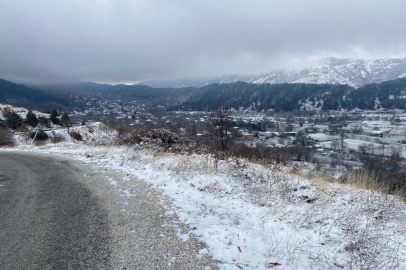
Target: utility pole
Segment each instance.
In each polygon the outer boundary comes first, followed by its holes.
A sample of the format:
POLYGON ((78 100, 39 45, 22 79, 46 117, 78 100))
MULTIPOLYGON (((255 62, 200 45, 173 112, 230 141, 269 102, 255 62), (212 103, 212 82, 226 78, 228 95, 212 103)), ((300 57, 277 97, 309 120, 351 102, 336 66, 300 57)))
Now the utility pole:
POLYGON ((39 131, 40 130, 37 130, 31 143, 30 144, 29 149, 31 149, 31 147, 36 138, 39 131))

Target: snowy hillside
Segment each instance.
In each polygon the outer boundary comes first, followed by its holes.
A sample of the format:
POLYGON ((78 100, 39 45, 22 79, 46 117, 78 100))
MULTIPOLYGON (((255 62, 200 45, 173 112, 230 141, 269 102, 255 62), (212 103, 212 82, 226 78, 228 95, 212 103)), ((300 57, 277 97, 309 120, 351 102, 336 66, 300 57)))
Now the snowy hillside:
POLYGON ((346 84, 356 88, 366 84, 374 83, 406 77, 406 59, 381 59, 373 60, 326 58, 328 59, 319 60, 307 65, 299 65, 290 69, 260 75, 222 76, 207 78, 183 79, 164 81, 146 81, 141 83, 154 87, 171 87, 202 86, 213 83, 223 83, 239 81, 243 81, 253 83, 269 83, 273 84, 280 83, 305 83, 328 84, 346 84))
MULTIPOLYGON (((219 269, 289 269, 293 270, 318 269, 405 269, 405 204, 401 199, 371 191, 357 189, 351 186, 327 182, 313 174, 311 169, 301 168, 302 174, 293 174, 288 171, 292 168, 280 166, 264 166, 251 163, 243 159, 230 158, 216 163, 212 156, 195 154, 187 155, 166 153, 138 146, 134 148, 126 146, 91 146, 69 142, 65 143, 35 146, 30 150, 71 157, 97 167, 97 171, 109 171, 116 170, 122 178, 110 179, 111 188, 116 189, 128 200, 137 200, 135 180, 141 180, 163 193, 162 202, 169 216, 177 216, 181 222, 189 225, 192 231, 186 232, 179 230, 178 237, 185 241, 196 236, 205 243, 198 256, 209 255, 218 262, 219 269)), ((19 145, 18 150, 29 150, 27 145, 19 145)), ((130 210, 123 206, 123 213, 130 210)))
MULTIPOLYGON (((5 104, 0 104, 0 119, 5 119, 5 118, 3 114, 3 110, 6 109, 13 111, 17 114, 24 119, 29 111, 29 110, 23 107, 16 107, 11 105, 5 104)), ((36 110, 33 110, 33 114, 34 112, 37 116, 38 117, 44 117, 49 118, 50 116, 49 114, 40 112, 36 110)))

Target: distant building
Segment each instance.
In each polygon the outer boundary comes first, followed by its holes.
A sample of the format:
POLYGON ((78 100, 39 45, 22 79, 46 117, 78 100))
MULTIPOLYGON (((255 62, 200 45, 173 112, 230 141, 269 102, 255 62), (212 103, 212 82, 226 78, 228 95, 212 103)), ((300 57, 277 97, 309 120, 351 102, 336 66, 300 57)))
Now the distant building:
POLYGON ((342 123, 331 123, 333 124, 329 124, 328 126, 330 134, 334 134, 336 133, 343 128, 346 124, 342 123))
POLYGON ((267 139, 273 137, 273 136, 272 132, 268 131, 267 131, 263 133, 264 137, 267 139))
POLYGON ((244 139, 250 139, 254 137, 254 135, 249 133, 243 133, 242 136, 244 139))
POLYGON ((166 113, 167 111, 167 107, 159 105, 157 107, 157 112, 166 113))
POLYGON ((391 122, 393 125, 401 125, 402 123, 401 119, 397 118, 395 119, 391 122))
POLYGON ((285 132, 284 134, 285 136, 289 136, 293 137, 297 135, 296 132, 285 132))
POLYGON ((342 123, 333 123, 335 124, 330 124, 328 125, 329 129, 334 129, 341 128, 345 125, 342 123))

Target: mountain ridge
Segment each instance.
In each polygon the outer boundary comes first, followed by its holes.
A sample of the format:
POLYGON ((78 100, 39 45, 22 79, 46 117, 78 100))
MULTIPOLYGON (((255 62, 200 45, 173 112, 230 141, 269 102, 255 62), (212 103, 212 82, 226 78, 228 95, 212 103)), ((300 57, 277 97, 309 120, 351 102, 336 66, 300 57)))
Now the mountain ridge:
POLYGON ((142 102, 153 106, 164 105, 170 110, 214 110, 220 105, 227 108, 262 111, 275 110, 280 111, 307 110, 305 111, 326 110, 377 109, 381 108, 392 109, 406 109, 406 77, 379 83, 368 84, 358 88, 340 84, 325 84, 291 83, 271 84, 267 83, 259 84, 245 82, 217 83, 208 85, 198 88, 194 87, 176 88, 154 88, 143 85, 107 85, 92 83, 80 83, 53 85, 44 88, 39 85, 34 89, 0 80, 0 100, 12 100, 11 104, 21 106, 27 104, 27 100, 33 103, 50 103, 54 106, 56 103, 75 106, 73 102, 69 104, 72 99, 87 96, 91 98, 105 98, 110 100, 135 101, 142 102))
POLYGON ((300 83, 329 84, 345 84, 357 88, 367 84, 378 83, 399 78, 406 77, 406 58, 392 58, 369 60, 362 59, 340 58, 329 57, 331 58, 321 59, 307 65, 299 65, 293 68, 262 74, 256 75, 229 75, 213 77, 166 80, 151 80, 139 83, 154 87, 164 87, 179 88, 188 86, 195 87, 200 87, 214 83, 225 83, 241 81, 258 84, 269 83, 273 84, 284 83, 300 83))

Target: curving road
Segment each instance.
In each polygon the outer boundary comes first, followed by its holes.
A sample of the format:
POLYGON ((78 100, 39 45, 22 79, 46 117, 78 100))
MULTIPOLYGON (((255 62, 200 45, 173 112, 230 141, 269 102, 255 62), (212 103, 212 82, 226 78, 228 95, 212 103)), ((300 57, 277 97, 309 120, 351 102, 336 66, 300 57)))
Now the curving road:
POLYGON ((167 215, 167 206, 171 203, 165 199, 159 191, 152 188, 147 184, 113 169, 101 167, 96 168, 80 161, 38 153, 0 151, 0 269, 127 269, 218 269, 217 263, 208 256, 200 256, 199 251, 207 246, 191 233, 188 241, 178 238, 179 233, 185 234, 194 229, 179 221, 176 215, 167 215))
POLYGON ((91 191, 81 184, 79 179, 83 178, 84 173, 68 161, 47 156, 35 155, 27 153, 0 152, 0 269, 110 269, 110 234, 107 220, 108 216, 96 197, 92 195, 91 191))

